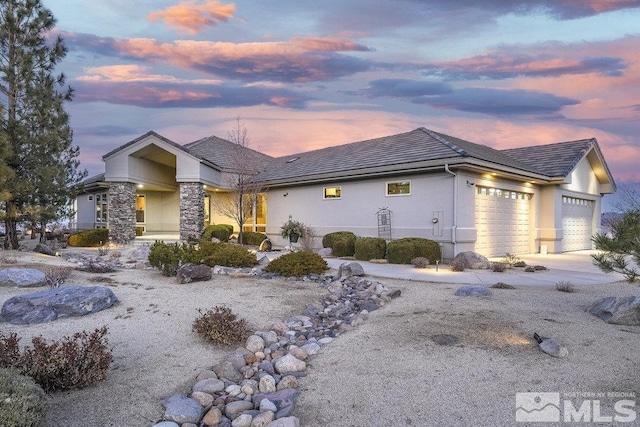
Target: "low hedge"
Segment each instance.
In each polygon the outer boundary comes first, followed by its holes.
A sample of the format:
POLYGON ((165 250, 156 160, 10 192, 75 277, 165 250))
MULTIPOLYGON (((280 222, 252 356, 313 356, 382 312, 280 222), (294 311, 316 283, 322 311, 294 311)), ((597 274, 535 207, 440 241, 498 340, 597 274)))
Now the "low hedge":
POLYGON ((210 242, 212 238, 216 238, 222 242, 227 242, 232 234, 233 232, 233 226, 226 224, 217 224, 213 225, 210 225, 206 227, 202 235, 202 239, 210 242))
POLYGON ((385 258, 387 246, 385 239, 372 237, 364 237, 355 240, 355 258, 358 260, 368 261, 372 259, 380 259, 385 258))
POLYGON ((68 240, 68 245, 76 247, 98 247, 109 243, 109 230, 104 228, 96 229, 85 230, 71 234, 68 240))
POLYGON ((215 248, 211 254, 201 259, 201 263, 212 267, 218 265, 237 268, 246 267, 254 267, 258 262, 255 256, 246 250, 248 249, 241 246, 225 243, 220 243, 215 245, 215 248))
POLYGON ((435 264, 435 261, 441 259, 441 254, 440 247, 437 242, 428 239, 420 238, 404 238, 392 241, 387 244, 387 258, 389 263, 400 264, 411 264, 413 259, 417 257, 423 257, 428 259, 430 264, 435 264))
POLYGON ((327 248, 328 247, 332 249, 332 255, 339 257, 344 257, 353 256, 355 253, 355 247, 356 237, 354 233, 347 231, 339 231, 337 232, 329 233, 324 236, 322 240, 323 247, 327 248))

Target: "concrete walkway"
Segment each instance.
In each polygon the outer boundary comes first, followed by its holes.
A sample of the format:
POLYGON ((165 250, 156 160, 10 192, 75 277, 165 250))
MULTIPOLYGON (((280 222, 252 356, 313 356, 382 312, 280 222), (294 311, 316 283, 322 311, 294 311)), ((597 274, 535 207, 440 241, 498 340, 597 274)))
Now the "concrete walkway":
MULTIPOLYGON (((503 273, 497 273, 490 270, 467 270, 463 272, 452 272, 448 265, 440 265, 436 272, 435 266, 431 266, 425 269, 417 269, 410 265, 386 264, 380 264, 363 261, 356 261, 363 266, 366 275, 378 277, 442 283, 490 285, 500 282, 512 285, 548 285, 553 286, 560 281, 568 281, 575 285, 583 285, 604 284, 624 280, 624 276, 617 273, 604 274, 598 267, 594 265, 591 256, 597 251, 580 251, 568 253, 542 255, 538 254, 526 255, 519 257, 530 266, 541 265, 547 267, 547 271, 537 271, 533 273, 525 273, 523 268, 508 269, 503 273)), ((330 267, 336 269, 347 260, 335 258, 327 258, 326 260, 330 267)), ((492 261, 501 261, 501 258, 493 258, 492 261)))

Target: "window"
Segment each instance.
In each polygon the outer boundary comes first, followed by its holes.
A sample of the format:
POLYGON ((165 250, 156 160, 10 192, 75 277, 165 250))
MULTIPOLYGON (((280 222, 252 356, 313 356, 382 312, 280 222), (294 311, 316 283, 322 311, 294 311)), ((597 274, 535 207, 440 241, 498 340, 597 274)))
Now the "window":
POLYGON ((411 195, 411 181, 407 180, 407 181, 386 182, 386 192, 387 196, 411 195))
POLYGON ((341 197, 341 187, 324 187, 323 190, 323 199, 340 199, 341 197))
POLYGON ((96 217, 96 223, 103 224, 108 222, 108 198, 107 193, 100 193, 95 195, 96 217))
POLYGON ((584 199, 575 198, 573 197, 563 196, 563 203, 568 204, 576 204, 586 206, 591 206, 593 203, 593 201, 584 199))
POLYGON ((204 205, 204 211, 205 227, 211 225, 211 196, 207 194, 206 194, 203 199, 204 205))
POLYGON ((515 200, 531 200, 531 194, 513 191, 496 188, 489 188, 478 186, 476 190, 478 195, 483 195, 492 197, 496 197, 515 200))
POLYGON ((267 201, 266 193, 261 193, 256 195, 254 201, 248 201, 252 207, 252 212, 243 228, 243 231, 266 232, 267 201))
POLYGON ((137 195, 136 196, 136 204, 135 209, 136 223, 145 223, 146 200, 146 199, 145 195, 139 194, 137 195))

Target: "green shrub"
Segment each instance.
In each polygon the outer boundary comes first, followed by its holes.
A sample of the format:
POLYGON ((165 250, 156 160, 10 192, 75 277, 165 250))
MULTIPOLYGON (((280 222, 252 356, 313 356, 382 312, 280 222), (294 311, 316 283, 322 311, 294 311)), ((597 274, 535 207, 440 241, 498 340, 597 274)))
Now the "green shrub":
POLYGON ((340 232, 329 233, 322 238, 323 247, 330 247, 332 250, 332 255, 339 257, 344 257, 353 256, 355 253, 355 247, 356 237, 354 233, 347 231, 338 231, 340 232))
POLYGON ((423 257, 428 259, 432 264, 441 259, 440 247, 437 242, 428 239, 420 238, 404 238, 402 239, 395 240, 387 244, 387 257, 389 263, 400 264, 411 264, 411 259, 418 257, 423 257))
POLYGON ((226 224, 214 224, 216 225, 211 225, 205 228, 202 236, 202 240, 207 241, 211 241, 212 238, 216 238, 222 242, 227 242, 232 234, 233 232, 233 226, 226 224))
POLYGON ((196 256, 192 245, 176 243, 167 244, 161 241, 157 241, 151 246, 148 260, 151 266, 160 270, 164 276, 176 276, 178 268, 185 262, 194 262, 196 256))
POLYGON ((74 233, 69 236, 68 243, 70 246, 79 247, 99 247, 105 245, 109 240, 109 230, 104 228, 99 229, 94 229, 86 230, 74 233))
POLYGON ((278 274, 286 277, 295 276, 297 277, 312 274, 322 274, 328 267, 326 261, 319 255, 311 251, 305 251, 292 252, 281 256, 273 260, 265 267, 264 271, 278 274))
POLYGON ((249 336, 249 331, 245 319, 237 319, 237 317, 229 308, 217 306, 212 310, 208 310, 205 314, 201 309, 197 309, 200 315, 192 324, 192 330, 198 333, 199 335, 215 344, 230 345, 242 342, 249 336))
POLYGON ((257 232, 248 232, 247 231, 240 233, 241 235, 238 239, 239 243, 241 240, 244 245, 250 245, 259 246, 267 237, 265 234, 257 232))
POLYGON ((45 418, 48 404, 46 395, 41 387, 37 385, 33 379, 27 376, 21 375, 17 369, 7 368, 2 368, 0 371, 0 415, 1 425, 5 426, 20 427, 35 427, 40 426, 45 418))
POLYGON ((382 238, 368 237, 360 238, 355 240, 355 258, 358 260, 368 261, 372 259, 380 259, 385 258, 387 242, 382 238))
POLYGON ((252 267, 258 263, 256 257, 241 246, 224 243, 220 243, 214 248, 213 252, 200 260, 199 262, 203 263, 209 266, 213 266, 218 265, 237 268, 244 267, 252 267))
POLYGON ((105 337, 109 329, 104 326, 89 334, 85 331, 79 332, 70 337, 65 337, 59 341, 48 342, 41 336, 32 338, 32 346, 26 346, 21 354, 18 344, 19 340, 15 334, 5 336, 0 332, 0 360, 0 367, 12 367, 17 369, 24 375, 32 377, 46 392, 71 389, 82 388, 99 381, 104 380, 109 365, 112 360, 112 355, 107 346, 108 342, 105 337))

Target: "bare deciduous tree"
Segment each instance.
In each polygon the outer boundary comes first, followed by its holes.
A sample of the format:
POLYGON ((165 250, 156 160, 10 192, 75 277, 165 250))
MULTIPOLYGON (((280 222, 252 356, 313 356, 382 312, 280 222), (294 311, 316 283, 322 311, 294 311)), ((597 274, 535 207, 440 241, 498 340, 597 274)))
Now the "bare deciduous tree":
POLYGON ((250 141, 247 129, 238 117, 235 125, 228 135, 228 140, 234 144, 230 157, 229 167, 226 172, 227 176, 226 182, 228 189, 227 197, 219 201, 217 208, 218 212, 234 220, 240 229, 239 244, 243 244, 242 237, 243 227, 252 216, 258 195, 264 191, 263 187, 255 178, 259 172, 261 165, 253 150, 248 147, 250 141))

